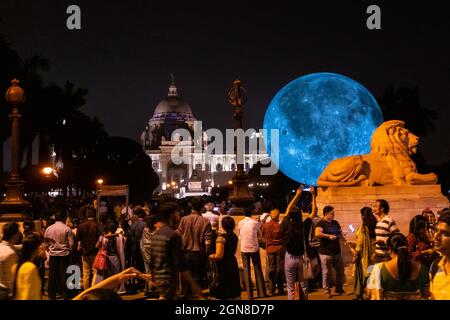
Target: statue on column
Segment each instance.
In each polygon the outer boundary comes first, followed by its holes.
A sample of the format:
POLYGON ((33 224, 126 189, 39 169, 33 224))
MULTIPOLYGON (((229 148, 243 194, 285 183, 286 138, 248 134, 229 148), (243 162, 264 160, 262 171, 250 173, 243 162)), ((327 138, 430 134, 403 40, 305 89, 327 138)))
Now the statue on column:
POLYGON ((144 150, 147 150, 150 146, 149 129, 149 128, 150 127, 146 126, 144 131, 142 132, 141 137, 141 143, 143 146, 144 150))

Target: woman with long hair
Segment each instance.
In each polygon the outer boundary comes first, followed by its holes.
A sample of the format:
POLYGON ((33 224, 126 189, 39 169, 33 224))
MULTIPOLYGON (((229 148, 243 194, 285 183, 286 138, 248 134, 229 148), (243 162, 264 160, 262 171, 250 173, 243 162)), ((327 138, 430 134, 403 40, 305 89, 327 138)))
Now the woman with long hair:
POLYGON ((41 243, 40 239, 35 234, 30 234, 22 242, 23 247, 19 257, 17 265, 13 267, 15 271, 15 277, 13 291, 13 298, 16 300, 42 300, 42 294, 41 290, 42 284, 38 268, 33 262, 39 255, 39 250, 41 243))
POLYGON ((217 263, 218 280, 215 287, 211 291, 212 296, 218 299, 239 299, 241 295, 241 291, 238 264, 235 255, 238 242, 238 236, 234 233, 235 223, 233 217, 225 216, 222 221, 223 232, 219 233, 216 242, 215 253, 210 255, 209 258, 217 263))
POLYGON ((434 238, 435 233, 436 229, 436 217, 433 211, 428 208, 426 208, 426 209, 422 211, 422 216, 425 217, 425 218, 427 222, 427 235, 430 240, 433 240, 434 238))
POLYGON ((417 215, 411 220, 409 228, 409 233, 407 238, 408 242, 408 249, 411 256, 413 260, 422 263, 425 267, 429 268, 438 255, 433 248, 433 244, 432 239, 430 239, 427 233, 428 223, 427 218, 421 215, 417 215))
MULTIPOLYGON (((111 276, 121 272, 125 269, 125 245, 126 239, 121 233, 117 232, 118 226, 117 220, 113 219, 107 219, 107 226, 105 231, 100 237, 96 246, 99 250, 101 247, 106 255, 106 268, 103 270, 97 270, 93 283, 97 283, 111 276)), ((119 290, 119 293, 124 293, 125 289, 123 284, 119 290)))
POLYGON ((367 276, 367 267, 372 264, 373 260, 372 258, 375 252, 375 239, 376 241, 375 231, 377 220, 373 214, 372 209, 368 207, 365 207, 360 210, 362 222, 361 226, 356 230, 356 240, 354 252, 354 256, 352 261, 355 265, 354 272, 354 290, 356 299, 363 299, 363 295, 365 287, 365 280, 367 276))
POLYGON ((425 299, 430 296, 429 289, 430 282, 428 269, 418 262, 413 260, 408 250, 408 244, 407 239, 402 233, 394 233, 388 238, 387 243, 390 252, 391 260, 386 262, 378 263, 374 268, 370 276, 367 288, 371 291, 371 298, 374 300, 413 300, 425 299))
POLYGON ((289 204, 286 210, 286 215, 281 224, 281 232, 283 241, 283 245, 286 251, 285 255, 284 270, 286 281, 289 300, 293 300, 295 293, 295 283, 298 282, 299 294, 299 299, 306 301, 307 297, 300 284, 304 280, 303 273, 303 256, 305 252, 304 236, 301 212, 298 210, 292 209, 302 193, 302 188, 299 187, 296 194, 289 204))

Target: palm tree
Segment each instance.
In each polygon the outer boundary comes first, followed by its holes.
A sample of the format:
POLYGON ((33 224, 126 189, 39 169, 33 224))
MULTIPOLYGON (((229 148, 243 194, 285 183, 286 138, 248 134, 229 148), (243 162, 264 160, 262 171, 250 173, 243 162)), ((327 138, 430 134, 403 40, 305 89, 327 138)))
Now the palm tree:
POLYGON ((26 91, 27 98, 23 107, 21 110, 22 115, 21 136, 21 159, 26 151, 26 165, 30 167, 32 163, 33 145, 33 141, 40 131, 42 116, 45 112, 46 103, 44 93, 44 86, 41 73, 49 69, 49 60, 34 55, 33 57, 24 61, 23 65, 22 76, 20 76, 21 82, 26 91))
POLYGON ((75 88, 74 83, 66 82, 63 88, 54 84, 48 87, 45 94, 49 102, 47 105, 45 118, 39 132, 43 140, 48 140, 47 144, 41 143, 40 147, 42 148, 39 153, 42 155, 48 152, 48 145, 53 145, 56 152, 57 159, 61 160, 64 166, 60 180, 65 188, 75 183, 73 174, 74 166, 85 158, 87 153, 91 152, 95 145, 100 140, 106 136, 103 126, 96 117, 92 119, 79 110, 85 103, 86 89, 75 88))
MULTIPOLYGON (((21 123, 20 138, 21 144, 20 148, 21 156, 27 151, 27 165, 31 165, 32 145, 33 140, 38 132, 39 128, 42 106, 45 106, 43 98, 43 82, 41 72, 48 70, 49 66, 49 61, 38 56, 34 56, 26 60, 22 60, 18 54, 10 48, 9 44, 4 37, 0 36, 0 68, 2 71, 0 81, 1 89, 4 90, 10 86, 11 79, 18 78, 26 93, 26 100, 20 111, 22 115, 21 123)), ((3 143, 10 135, 10 121, 8 117, 10 108, 4 99, 0 99, 0 171, 3 172, 3 143)))
MULTIPOLYGON (((57 154, 63 162, 65 167, 62 177, 62 181, 66 186, 72 183, 72 166, 76 157, 83 160, 99 141, 107 136, 100 121, 96 118, 91 118, 79 110, 85 105, 86 89, 75 88, 74 83, 66 82, 63 87, 55 84, 45 85, 42 79, 42 72, 48 70, 49 66, 48 60, 35 56, 23 61, 18 54, 12 49, 7 41, 0 34, 0 88, 6 90, 10 85, 11 79, 18 78, 26 93, 26 100, 21 110, 22 117, 20 134, 21 148, 21 160, 26 153, 27 167, 31 167, 34 139, 39 135, 39 162, 48 164, 49 156, 49 146, 54 145, 57 154)), ((10 122, 8 116, 10 108, 4 99, 0 99, 0 173, 3 173, 3 143, 10 135, 11 131, 10 122)))

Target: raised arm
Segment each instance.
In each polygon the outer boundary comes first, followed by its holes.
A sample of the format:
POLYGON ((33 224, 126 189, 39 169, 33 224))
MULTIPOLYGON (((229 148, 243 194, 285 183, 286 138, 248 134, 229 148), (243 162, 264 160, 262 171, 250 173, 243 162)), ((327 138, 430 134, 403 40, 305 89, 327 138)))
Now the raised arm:
POLYGON ((312 203, 311 218, 317 215, 318 214, 318 210, 316 200, 316 196, 317 192, 316 187, 312 186, 311 187, 311 192, 310 190, 312 197, 312 203))
POLYGON ((294 206, 300 197, 302 192, 302 187, 300 186, 297 190, 295 195, 288 205, 287 209, 286 210, 285 215, 288 215, 293 206, 294 206))

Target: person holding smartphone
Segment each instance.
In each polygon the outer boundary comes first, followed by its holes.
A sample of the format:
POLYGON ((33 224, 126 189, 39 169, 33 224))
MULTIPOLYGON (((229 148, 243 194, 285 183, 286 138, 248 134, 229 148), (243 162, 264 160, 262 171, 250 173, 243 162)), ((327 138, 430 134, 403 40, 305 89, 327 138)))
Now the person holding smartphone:
POLYGON ((322 269, 322 283, 325 294, 331 295, 330 286, 331 275, 330 272, 332 266, 336 271, 336 279, 335 292, 338 294, 342 294, 346 292, 343 290, 344 274, 344 266, 341 253, 340 241, 339 238, 343 236, 342 230, 340 224, 334 219, 335 215, 334 208, 330 206, 325 206, 323 210, 323 219, 317 223, 315 231, 316 231, 316 235, 320 240, 319 253, 322 269))

